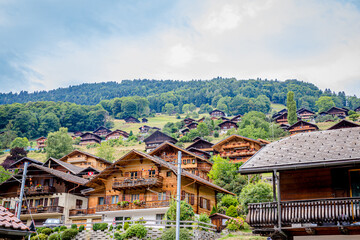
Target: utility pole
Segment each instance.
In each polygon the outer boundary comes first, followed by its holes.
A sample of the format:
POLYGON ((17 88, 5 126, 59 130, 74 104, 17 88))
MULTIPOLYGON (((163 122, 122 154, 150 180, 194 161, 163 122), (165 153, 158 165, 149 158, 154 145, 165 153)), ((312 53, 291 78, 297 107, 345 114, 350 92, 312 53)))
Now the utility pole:
POLYGON ((177 201, 176 218, 176 240, 180 240, 180 215, 181 197, 181 151, 178 151, 178 161, 177 182, 177 201))
POLYGON ((27 168, 29 163, 27 162, 25 162, 24 165, 24 167, 22 179, 20 195, 18 208, 17 217, 19 220, 20 218, 21 210, 22 206, 22 202, 24 193, 24 189, 26 180, 27 168))

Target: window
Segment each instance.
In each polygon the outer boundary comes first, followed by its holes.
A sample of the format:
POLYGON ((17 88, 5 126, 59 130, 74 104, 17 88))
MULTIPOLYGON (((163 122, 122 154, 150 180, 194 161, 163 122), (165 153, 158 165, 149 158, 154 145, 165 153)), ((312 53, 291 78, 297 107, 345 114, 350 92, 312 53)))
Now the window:
POLYGON ((104 205, 104 197, 99 197, 98 200, 98 205, 104 205))
POLYGON ((167 177, 171 177, 172 176, 172 172, 170 171, 168 171, 166 175, 167 177))
POLYGON ((148 170, 149 173, 149 177, 155 177, 155 170, 148 170))
POLYGON ((77 199, 76 202, 76 207, 77 209, 81 209, 82 207, 82 205, 83 201, 79 199, 77 199))
POLYGON ((117 204, 115 203, 119 202, 119 197, 117 194, 116 196, 112 196, 111 201, 112 204, 117 204))
POLYGON ((131 202, 136 201, 134 200, 139 200, 139 194, 132 194, 131 197, 131 202))
POLYGON ((162 224, 162 221, 160 220, 164 220, 165 214, 156 214, 156 221, 157 219, 156 224, 162 224))
POLYGON ((191 163, 191 159, 188 159, 187 162, 187 164, 190 164, 191 163))
POLYGON ((196 162, 195 158, 194 160, 193 158, 192 163, 195 164, 196 162))
POLYGON ((207 209, 207 203, 208 205, 207 199, 203 199, 203 208, 206 209, 207 209))
POLYGON ((162 193, 158 193, 158 199, 159 201, 164 200, 166 200, 166 192, 160 192, 162 193))
POLYGON ((186 160, 183 160, 183 164, 186 165, 186 160))
POLYGON ((35 207, 40 206, 38 205, 42 205, 40 203, 40 199, 35 199, 35 207))
POLYGON ((137 179, 138 173, 137 171, 133 171, 135 172, 130 172, 130 175, 131 179, 137 179))
POLYGON ((44 182, 44 186, 49 186, 50 184, 50 179, 45 179, 44 182))
POLYGON ((11 202, 9 201, 4 201, 3 207, 4 206, 6 208, 10 208, 10 206, 11 202))

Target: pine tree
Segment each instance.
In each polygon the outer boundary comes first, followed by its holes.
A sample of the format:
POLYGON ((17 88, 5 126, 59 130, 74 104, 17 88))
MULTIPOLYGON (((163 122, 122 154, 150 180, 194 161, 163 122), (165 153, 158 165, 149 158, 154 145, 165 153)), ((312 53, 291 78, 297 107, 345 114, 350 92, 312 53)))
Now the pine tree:
POLYGON ((296 101, 294 99, 294 92, 290 91, 289 91, 287 95, 287 106, 288 114, 287 116, 288 122, 291 126, 292 125, 297 122, 296 105, 296 101))

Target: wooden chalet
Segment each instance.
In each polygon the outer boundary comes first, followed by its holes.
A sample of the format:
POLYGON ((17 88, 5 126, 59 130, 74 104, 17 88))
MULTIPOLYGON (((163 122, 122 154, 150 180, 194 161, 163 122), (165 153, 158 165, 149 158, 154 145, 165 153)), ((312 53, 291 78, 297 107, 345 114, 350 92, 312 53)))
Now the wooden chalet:
POLYGON ((46 142, 47 138, 42 136, 42 137, 39 138, 35 140, 37 144, 37 148, 40 149, 42 149, 46 147, 46 142))
MULTIPOLYGON (((81 194, 81 190, 85 190, 86 179, 75 176, 72 174, 67 173, 35 164, 29 165, 24 190, 27 202, 23 201, 20 219, 29 225, 33 218, 36 225, 42 225, 46 219, 51 218, 62 219, 66 223, 71 223, 69 219, 69 210, 76 207, 83 208, 87 208, 87 198, 81 194)), ((7 189, 7 191, 2 193, 1 197, 4 205, 8 207, 12 213, 15 213, 15 208, 17 208, 17 203, 21 188, 22 171, 0 185, 0 189, 7 189)))
POLYGON ((274 121, 279 124, 288 124, 287 115, 288 115, 287 110, 286 112, 283 112, 280 114, 275 115, 274 119, 273 117, 273 121, 274 121))
POLYGON ((212 162, 208 161, 208 159, 204 158, 185 149, 179 147, 169 142, 165 142, 149 153, 149 155, 158 157, 162 159, 167 162, 176 163, 177 161, 179 151, 182 152, 182 157, 181 155, 182 163, 181 167, 187 171, 191 172, 191 173, 204 179, 209 180, 208 174, 210 171, 212 166, 212 162))
POLYGON ((90 166, 77 173, 76 176, 81 177, 87 179, 91 179, 98 175, 101 171, 90 166))
POLYGON ((241 120, 242 115, 240 114, 238 115, 237 115, 230 119, 230 121, 235 122, 240 122, 241 120))
POLYGON ((315 112, 312 111, 305 108, 301 108, 295 112, 297 113, 297 114, 299 118, 303 120, 307 120, 311 119, 315 117, 315 112))
POLYGON ((145 126, 141 126, 139 129, 139 132, 144 134, 148 133, 151 128, 151 127, 147 125, 143 125, 145 126))
POLYGON ((193 140, 192 138, 192 142, 195 142, 201 139, 204 139, 202 137, 199 136, 195 137, 193 140))
POLYGON ((166 141, 174 144, 177 143, 177 140, 165 134, 160 131, 155 131, 155 132, 145 139, 144 140, 146 146, 145 150, 148 152, 152 151, 154 149, 166 141))
POLYGON ((281 125, 280 123, 280 128, 284 130, 285 131, 287 131, 290 126, 289 124, 282 123, 281 125))
POLYGON ((187 125, 196 121, 197 120, 195 120, 191 118, 185 118, 183 121, 185 125, 187 125))
POLYGON ((215 152, 223 158, 229 158, 231 162, 235 163, 238 162, 245 162, 265 145, 265 143, 258 140, 253 139, 245 137, 238 135, 232 135, 213 145, 214 154, 215 152))
POLYGON ((30 234, 31 233, 29 227, 24 224, 21 220, 16 217, 14 213, 10 212, 6 207, 2 206, 0 206, 0 214, 1 218, 0 229, 0 239, 5 240, 21 240, 25 239, 25 236, 30 234))
POLYGON ((43 163, 43 167, 44 166, 48 168, 67 173, 75 175, 78 175, 82 170, 83 172, 84 168, 77 166, 67 162, 63 161, 50 157, 47 161, 43 163))
POLYGON ((299 133, 310 132, 319 130, 318 126, 315 124, 307 122, 301 120, 292 125, 287 129, 290 133, 292 135, 299 133))
POLYGON ((198 123, 197 122, 193 122, 191 123, 187 125, 186 124, 186 128, 190 129, 188 130, 195 129, 196 129, 198 125, 198 123))
POLYGON ((360 127, 360 125, 350 121, 344 119, 342 120, 331 127, 326 130, 332 130, 345 128, 360 127))
POLYGON ((356 112, 360 112, 360 106, 356 108, 353 110, 356 112))
POLYGON ((230 119, 223 116, 221 117, 219 117, 218 120, 227 121, 231 120, 230 119))
POLYGON ((24 167, 25 162, 29 162, 27 163, 32 164, 43 165, 43 163, 34 159, 28 158, 29 157, 24 157, 20 159, 21 160, 16 161, 9 166, 8 170, 13 172, 14 171, 17 169, 23 169, 24 167))
POLYGON ((80 143, 78 144, 82 145, 95 144, 100 144, 102 139, 101 137, 93 133, 88 132, 86 133, 85 133, 80 136, 81 138, 80 143))
POLYGON ((322 115, 332 115, 334 117, 336 116, 342 119, 344 118, 348 115, 348 111, 350 110, 343 108, 333 107, 331 108, 327 111, 322 113, 322 115))
POLYGON ((77 166, 77 167, 86 168, 90 166, 100 171, 104 170, 104 169, 110 165, 112 163, 104 159, 88 153, 79 150, 75 150, 70 153, 66 155, 59 159, 61 161, 77 166))
POLYGON ((347 128, 328 131, 319 131, 299 134, 295 136, 291 136, 269 144, 241 166, 239 170, 240 174, 250 174, 273 173, 273 201, 264 203, 252 203, 248 205, 249 212, 246 220, 252 228, 254 233, 272 237, 272 239, 293 239, 297 236, 301 236, 305 239, 356 239, 360 238, 360 190, 360 151, 359 144, 360 128, 347 128), (355 235, 352 238, 345 235, 355 235))
POLYGON ((80 131, 76 131, 75 133, 74 131, 73 137, 75 138, 79 137, 84 133, 80 131))
POLYGON ((220 128, 220 134, 223 134, 227 133, 228 130, 233 129, 237 129, 238 127, 237 123, 235 122, 229 121, 231 120, 227 120, 223 122, 218 125, 220 128))
POLYGON ((197 120, 195 120, 199 123, 204 122, 205 118, 206 117, 203 117, 197 120))
POLYGON ((113 131, 106 135, 105 139, 108 140, 115 139, 119 139, 121 137, 125 140, 127 140, 129 136, 129 134, 125 131, 117 129, 118 130, 113 131))
POLYGON ((112 132, 111 130, 103 126, 100 126, 100 127, 93 131, 93 133, 99 136, 104 137, 108 135, 108 134, 112 132))
POLYGON ((182 135, 185 135, 191 131, 187 128, 183 128, 185 129, 181 129, 180 132, 182 135))
POLYGON ((186 148, 187 150, 191 148, 195 148, 209 153, 213 152, 213 148, 212 148, 214 144, 202 138, 199 138, 186 148))
POLYGON ((137 118, 130 116, 128 117, 127 117, 124 119, 126 123, 140 123, 140 122, 137 118))
POLYGON ((285 108, 283 109, 278 112, 274 114, 273 113, 272 119, 275 119, 277 116, 282 115, 282 114, 287 112, 287 109, 285 108))
MULTIPOLYGON (((115 162, 86 184, 94 190, 86 192, 89 198, 88 209, 74 209, 70 212, 83 222, 88 221, 88 216, 81 215, 82 212, 90 212, 102 216, 103 221, 108 221, 119 220, 127 218, 134 220, 141 218, 152 220, 162 220, 169 206, 171 197, 176 195, 176 174, 177 170, 176 166, 158 157, 152 156, 136 150, 132 150, 115 162)), ((216 205, 216 193, 233 194, 218 186, 187 171, 182 171, 181 190, 181 199, 189 203, 197 214, 205 213, 209 215, 211 211, 212 207, 216 205)))
POLYGON ((210 159, 212 155, 208 152, 204 151, 200 149, 194 148, 187 148, 188 151, 193 153, 206 159, 210 159))
POLYGON ((220 110, 216 109, 214 110, 209 113, 211 117, 216 117, 216 118, 220 117, 224 117, 226 116, 225 112, 224 112, 220 110))
POLYGON ((146 118, 142 118, 142 123, 147 123, 148 121, 148 119, 146 118))

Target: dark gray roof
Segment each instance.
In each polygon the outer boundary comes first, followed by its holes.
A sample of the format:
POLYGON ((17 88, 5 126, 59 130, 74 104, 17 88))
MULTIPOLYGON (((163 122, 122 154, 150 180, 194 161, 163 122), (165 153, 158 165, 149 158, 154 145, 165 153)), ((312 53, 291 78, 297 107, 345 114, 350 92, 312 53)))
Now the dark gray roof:
POLYGON ((269 172, 275 170, 285 170, 309 168, 336 166, 342 166, 350 164, 360 163, 360 128, 345 128, 347 129, 342 129, 327 131, 321 131, 305 133, 300 133, 269 144, 260 150, 239 168, 239 173, 256 173, 269 172))
POLYGON ((50 157, 43 165, 43 166, 47 167, 47 165, 49 161, 53 161, 60 165, 61 166, 65 168, 71 172, 76 175, 77 174, 84 170, 84 168, 79 167, 69 163, 53 158, 50 157))
POLYGON ((24 157, 19 160, 10 165, 10 167, 11 167, 18 164, 18 163, 27 161, 27 162, 40 165, 43 165, 43 163, 34 159, 28 158, 29 157, 24 157))

